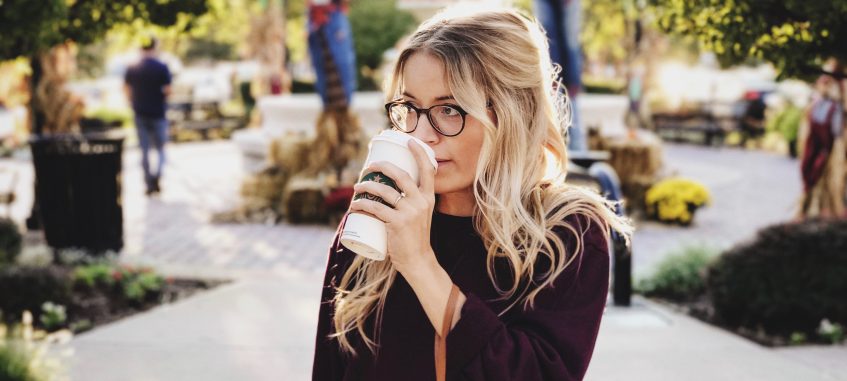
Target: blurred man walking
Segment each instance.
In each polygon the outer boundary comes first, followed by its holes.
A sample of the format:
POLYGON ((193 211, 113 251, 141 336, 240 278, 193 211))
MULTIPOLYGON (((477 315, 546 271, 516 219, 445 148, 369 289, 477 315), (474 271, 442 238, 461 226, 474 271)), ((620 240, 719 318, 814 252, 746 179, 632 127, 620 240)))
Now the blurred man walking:
POLYGON ((171 74, 167 66, 156 58, 158 41, 153 37, 142 45, 142 58, 137 64, 129 68, 125 75, 125 84, 127 93, 135 114, 135 121, 139 142, 142 152, 142 166, 144 171, 147 196, 160 192, 159 182, 165 162, 165 154, 164 147, 168 137, 168 123, 165 117, 166 105, 166 97, 170 94, 171 74), (152 143, 158 154, 158 159, 155 171, 151 171, 148 153, 152 143))

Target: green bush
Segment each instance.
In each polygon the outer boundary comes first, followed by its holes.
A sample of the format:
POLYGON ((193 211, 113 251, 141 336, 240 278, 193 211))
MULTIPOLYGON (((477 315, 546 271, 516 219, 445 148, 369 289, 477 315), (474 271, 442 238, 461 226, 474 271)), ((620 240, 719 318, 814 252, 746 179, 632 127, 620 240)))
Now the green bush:
POLYGON ((106 287, 111 287, 114 282, 113 273, 113 266, 101 263, 92 264, 76 267, 73 273, 73 282, 75 286, 84 286, 92 289, 99 286, 106 287))
POLYGON ((4 267, 6 265, 14 264, 22 249, 22 236, 15 222, 6 218, 0 218, 0 267, 4 267))
POLYGON ((349 14, 349 18, 354 41, 358 78, 361 90, 374 90, 373 85, 378 89, 379 85, 372 76, 365 76, 365 72, 371 73, 379 68, 382 62, 382 57, 385 51, 394 46, 401 37, 413 30, 418 23, 410 13, 397 9, 395 0, 371 0, 367 1, 354 2, 349 14))
POLYGON ((159 294, 165 282, 163 278, 149 269, 144 269, 124 268, 122 271, 122 277, 121 282, 124 295, 128 300, 135 302, 142 302, 149 297, 159 294))
POLYGON ((53 331, 64 326, 67 321, 66 307, 50 302, 45 302, 42 306, 40 320, 44 327, 49 331, 53 331))
POLYGON ((0 308, 5 319, 19 319, 23 311, 30 311, 34 313, 41 311, 42 304, 48 301, 67 306, 71 298, 71 287, 68 275, 66 271, 56 267, 38 267, 14 266, 0 269, 0 308))
POLYGON ((108 124, 117 124, 121 126, 129 126, 133 121, 133 117, 132 110, 128 108, 114 108, 103 107, 86 112, 85 118, 97 119, 108 124))
POLYGON ((707 288, 719 323, 734 327, 743 327, 756 330, 761 329, 768 333, 786 336, 799 332, 813 338, 819 325, 825 319, 843 326, 847 323, 847 245, 847 221, 811 221, 777 225, 761 230, 753 242, 735 247, 724 254, 710 267, 707 278, 707 288))
POLYGON ((645 296, 658 297, 676 301, 688 301, 696 299, 704 294, 705 290, 704 276, 707 267, 717 255, 717 250, 703 246, 690 246, 668 256, 659 264, 657 270, 651 277, 642 280, 636 285, 636 290, 645 296))
POLYGON ((76 287, 83 287, 90 290, 96 289, 109 292, 117 292, 130 302, 142 302, 149 297, 157 295, 165 284, 163 277, 155 273, 152 269, 143 267, 121 266, 106 262, 77 266, 73 273, 73 282, 76 287))
POLYGON ((5 381, 42 381, 43 379, 35 374, 30 367, 30 358, 23 352, 15 347, 0 343, 0 380, 5 381))
POLYGON ((825 318, 821 323, 817 330, 817 334, 824 340, 830 343, 835 344, 841 343, 845 338, 845 331, 843 325, 836 323, 834 324, 825 318))

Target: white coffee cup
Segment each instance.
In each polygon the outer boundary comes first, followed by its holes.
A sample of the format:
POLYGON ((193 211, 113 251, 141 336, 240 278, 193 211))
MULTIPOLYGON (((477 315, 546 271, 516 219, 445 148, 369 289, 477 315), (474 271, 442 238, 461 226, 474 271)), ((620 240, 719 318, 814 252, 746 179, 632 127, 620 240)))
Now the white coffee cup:
MULTIPOLYGON (((419 168, 414 156, 408 146, 409 140, 414 140, 424 149, 433 167, 437 169, 437 164, 434 151, 425 143, 409 134, 393 130, 385 130, 371 140, 365 167, 374 162, 380 161, 389 162, 404 170, 418 185, 420 179, 419 168)), ((377 218, 363 213, 353 212, 348 215, 339 242, 347 248, 356 253, 370 259, 380 261, 385 259, 387 250, 387 235, 384 223, 377 218)), ((401 191, 391 178, 379 172, 364 173, 360 181, 377 181, 390 186, 397 190, 401 191)), ((365 193, 354 196, 354 200, 363 197, 380 202, 393 208, 381 198, 365 193)))

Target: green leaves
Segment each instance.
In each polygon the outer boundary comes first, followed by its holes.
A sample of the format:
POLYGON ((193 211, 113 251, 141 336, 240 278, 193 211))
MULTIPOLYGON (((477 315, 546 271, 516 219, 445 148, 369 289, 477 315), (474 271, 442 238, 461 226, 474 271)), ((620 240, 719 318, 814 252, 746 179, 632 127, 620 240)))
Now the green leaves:
POLYGON ((0 41, 0 60, 12 59, 22 56, 30 56, 56 45, 69 41, 85 44, 96 41, 116 25, 133 23, 137 20, 154 25, 165 26, 175 25, 180 18, 186 15, 200 15, 208 10, 207 0, 130 0, 118 2, 105 0, 78 0, 74 1, 58 0, 33 1, 25 0, 4 0, 0 6, 0 33, 3 37, 0 41))
POLYGON ((74 270, 73 279, 74 284, 83 286, 89 289, 99 288, 104 290, 117 289, 128 300, 135 302, 141 302, 149 295, 157 295, 164 286, 165 282, 164 278, 149 268, 128 266, 124 265, 120 266, 113 263, 103 262, 80 266, 74 270))
POLYGON ((62 41, 58 38, 58 21, 67 13, 67 7, 64 0, 29 1, 25 0, 5 0, 0 8, 0 56, 0 60, 10 59, 36 52, 57 44, 62 41))
POLYGON ((847 0, 819 1, 785 0, 741 0, 725 1, 703 0, 649 0, 657 17, 656 24, 662 30, 675 34, 696 36, 702 47, 715 52, 722 64, 739 64, 751 58, 760 58, 774 63, 784 76, 810 77, 822 61, 831 57, 847 59, 847 50, 843 49, 846 43, 843 39, 847 32, 847 0))

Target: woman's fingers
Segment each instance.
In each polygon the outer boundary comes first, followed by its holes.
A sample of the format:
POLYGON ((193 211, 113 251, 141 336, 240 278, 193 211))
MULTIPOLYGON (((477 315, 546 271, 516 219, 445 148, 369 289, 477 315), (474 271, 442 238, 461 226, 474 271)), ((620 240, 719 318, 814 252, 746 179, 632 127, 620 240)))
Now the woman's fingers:
POLYGON ((434 178, 436 170, 425 151, 425 149, 417 142, 410 138, 408 145, 416 160, 419 169, 420 181, 420 189, 425 194, 434 194, 434 178))
POLYGON ((363 198, 375 201, 380 201, 380 199, 388 203, 390 207, 395 207, 400 193, 390 186, 374 181, 365 181, 354 185, 355 199, 363 198))
POLYGON ((363 198, 352 201, 350 205, 350 212, 363 212, 372 216, 384 222, 389 223, 394 219, 395 210, 379 202, 363 198))

